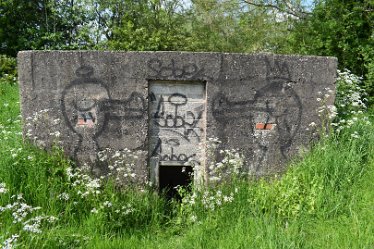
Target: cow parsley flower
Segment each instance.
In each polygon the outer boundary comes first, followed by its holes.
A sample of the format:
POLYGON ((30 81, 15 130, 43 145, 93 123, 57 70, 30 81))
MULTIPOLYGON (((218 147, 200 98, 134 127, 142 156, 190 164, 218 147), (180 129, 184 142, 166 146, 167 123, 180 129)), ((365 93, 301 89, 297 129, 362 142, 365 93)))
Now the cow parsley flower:
POLYGON ((18 234, 15 234, 11 235, 11 237, 7 239, 1 244, 1 248, 6 249, 10 249, 14 248, 19 237, 19 235, 18 234))
POLYGON ((356 130, 355 132, 351 134, 351 137, 356 139, 360 138, 360 136, 356 130))
POLYGON ((62 200, 68 201, 70 197, 69 198, 69 194, 68 194, 64 192, 59 195, 58 196, 59 199, 62 200))
POLYGON ((103 204, 104 207, 109 207, 107 208, 112 207, 113 204, 111 202, 107 201, 106 200, 103 204))
POLYGON ((7 193, 8 191, 7 187, 6 189, 6 184, 4 183, 0 183, 0 194, 7 193))

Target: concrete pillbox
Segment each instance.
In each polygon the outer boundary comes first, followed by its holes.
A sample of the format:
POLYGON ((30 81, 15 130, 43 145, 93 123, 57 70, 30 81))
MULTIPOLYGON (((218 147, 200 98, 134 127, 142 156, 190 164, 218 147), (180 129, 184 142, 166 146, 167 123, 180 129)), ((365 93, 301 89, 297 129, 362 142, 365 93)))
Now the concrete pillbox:
POLYGON ((322 94, 329 92, 324 104, 331 105, 334 99, 337 59, 329 57, 299 56, 264 54, 201 53, 179 52, 116 52, 94 51, 23 51, 18 54, 18 65, 21 94, 22 116, 24 120, 24 136, 42 147, 48 148, 55 143, 62 147, 67 155, 74 159, 80 165, 101 176, 110 170, 110 162, 118 152, 125 153, 131 163, 131 171, 126 175, 136 182, 143 183, 150 180, 156 184, 160 184, 160 167, 193 168, 195 181, 204 182, 214 178, 214 163, 223 158, 220 150, 238 150, 245 160, 242 171, 258 176, 272 174, 283 171, 287 162, 309 143, 313 132, 309 126, 311 122, 320 123, 317 111, 321 103, 316 101, 322 94), (222 142, 214 144, 215 151, 209 150, 217 137, 222 142), (103 156, 104 151, 113 154, 103 156))

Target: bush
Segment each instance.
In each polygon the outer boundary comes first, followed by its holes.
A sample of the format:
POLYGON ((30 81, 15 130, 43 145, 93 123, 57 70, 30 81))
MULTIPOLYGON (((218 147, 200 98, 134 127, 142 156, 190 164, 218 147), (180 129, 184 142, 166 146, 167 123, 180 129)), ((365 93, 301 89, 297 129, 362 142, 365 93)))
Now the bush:
POLYGON ((16 65, 17 67, 16 59, 12 57, 9 57, 5 55, 0 55, 0 77, 3 77, 5 74, 12 75, 16 76, 17 74, 16 65))
POLYGON ((362 77, 359 77, 351 73, 349 70, 346 69, 343 71, 338 70, 337 86, 337 90, 335 104, 337 107, 340 118, 346 118, 346 117, 361 111, 361 112, 366 110, 368 101, 367 96, 368 95, 363 87, 362 77))
POLYGON ((5 55, 0 55, 0 83, 8 83, 13 84, 16 82, 17 76, 17 66, 16 59, 12 57, 9 57, 5 55))

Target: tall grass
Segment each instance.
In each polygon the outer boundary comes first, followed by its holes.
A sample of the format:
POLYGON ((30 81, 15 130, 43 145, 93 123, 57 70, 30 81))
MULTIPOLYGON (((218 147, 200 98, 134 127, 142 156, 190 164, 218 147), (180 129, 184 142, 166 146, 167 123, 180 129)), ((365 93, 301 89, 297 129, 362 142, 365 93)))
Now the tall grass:
POLYGON ((120 189, 111 179, 95 179, 75 168, 73 163, 65 158, 59 148, 55 147, 49 153, 22 142, 17 85, 0 84, 0 226, 0 242, 5 249, 14 246, 21 248, 374 248, 374 238, 374 132, 372 124, 365 119, 370 114, 358 114, 353 124, 341 130, 339 134, 333 134, 320 140, 311 150, 292 162, 283 176, 249 181, 239 177, 210 189, 195 190, 188 192, 181 190, 183 198, 181 202, 168 201, 149 187, 120 189))

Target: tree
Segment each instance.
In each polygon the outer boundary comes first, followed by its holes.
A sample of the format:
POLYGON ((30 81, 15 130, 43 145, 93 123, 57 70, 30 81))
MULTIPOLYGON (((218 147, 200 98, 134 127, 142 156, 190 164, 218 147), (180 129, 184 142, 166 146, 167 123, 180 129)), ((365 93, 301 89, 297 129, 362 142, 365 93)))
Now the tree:
POLYGON ((248 0, 241 0, 244 2, 250 5, 262 8, 273 9, 275 14, 276 13, 281 13, 293 16, 294 18, 301 19, 305 18, 312 13, 306 9, 311 7, 312 6, 308 6, 301 0, 248 0))
POLYGON ((45 1, 47 8, 51 10, 49 17, 46 16, 46 28, 42 38, 46 44, 43 45, 50 49, 85 49, 92 48, 94 44, 95 44, 91 33, 92 27, 92 22, 94 19, 94 13, 92 12, 91 3, 87 0, 61 0, 55 1, 51 0, 49 1, 45 1))
POLYGON ((15 56, 18 51, 30 49, 68 49, 85 48, 90 47, 92 43, 89 37, 87 26, 90 21, 90 16, 88 16, 85 7, 85 1, 81 0, 30 0, 26 1, 22 0, 2 0, 0 3, 0 53, 15 56))
POLYGON ((178 0, 136 0, 138 1, 128 0, 123 1, 117 0, 112 0, 111 2, 105 1, 100 1, 95 5, 99 25, 104 32, 105 39, 101 47, 112 49, 131 50, 174 50, 183 49, 185 42, 184 36, 186 37, 184 26, 185 21, 183 11, 183 7, 178 0))
POLYGON ((206 51, 239 52, 252 52, 261 51, 274 52, 278 51, 288 33, 289 18, 278 18, 281 16, 275 14, 280 12, 265 5, 258 4, 254 5, 241 0, 194 0, 193 2, 190 21, 191 25, 191 37, 187 37, 189 50, 206 51))
POLYGON ((8 0, 8 1, 0 1, 0 38, 1 44, 0 49, 0 53, 15 56, 18 50, 23 49, 29 49, 34 47, 33 41, 34 41, 37 34, 35 34, 37 28, 43 21, 44 12, 43 7, 38 4, 37 1, 8 0))
POLYGON ((327 56, 336 56, 339 61, 339 66, 341 69, 346 68, 350 69, 353 73, 360 76, 364 76, 366 87, 373 102, 374 90, 374 0, 324 0, 317 4, 312 14, 300 22, 296 23, 292 37, 290 41, 294 51, 303 54, 311 54, 327 56))

